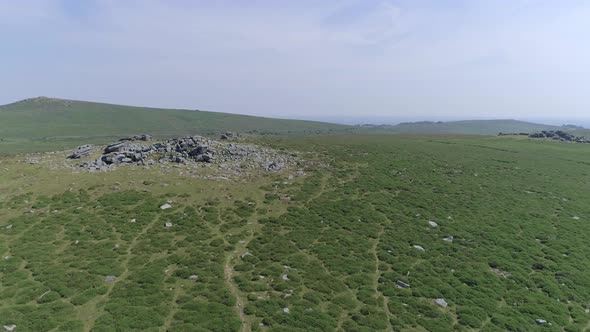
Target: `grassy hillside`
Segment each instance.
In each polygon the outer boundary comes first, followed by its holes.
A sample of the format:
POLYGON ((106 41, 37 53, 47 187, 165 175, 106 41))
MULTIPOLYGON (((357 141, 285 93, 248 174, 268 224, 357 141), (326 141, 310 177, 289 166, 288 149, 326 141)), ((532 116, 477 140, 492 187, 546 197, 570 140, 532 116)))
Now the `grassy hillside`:
POLYGON ((507 119, 508 120, 471 120, 443 122, 409 122, 391 126, 385 125, 364 127, 364 129, 387 133, 422 134, 451 134, 474 135, 496 135, 501 132, 506 133, 528 133, 543 130, 559 130, 564 128, 558 126, 554 126, 507 119))
POLYGON ((17 151, 25 152, 51 150, 63 147, 70 147, 83 142, 105 143, 116 137, 144 133, 160 136, 179 136, 189 134, 218 134, 223 131, 233 131, 243 133, 274 134, 327 134, 337 131, 345 131, 351 127, 333 124, 309 121, 275 119, 213 112, 135 107, 40 97, 25 100, 0 107, 0 151, 17 151))
MULTIPOLYGON (((190 172, 204 173, 207 169, 121 168, 113 172, 93 174, 63 169, 49 169, 44 162, 30 166, 12 157, 1 158, 0 189, 0 324, 17 324, 17 331, 342 331, 583 331, 589 328, 590 271, 588 237, 590 231, 589 146, 509 137, 477 137, 375 135, 351 136, 264 138, 266 143, 323 162, 310 164, 304 178, 285 173, 269 173, 246 181, 198 180, 190 172), (160 204, 170 202, 173 208, 161 211, 160 204), (435 299, 446 300, 446 308, 435 303, 435 299)), ((57 165, 63 163, 63 156, 49 155, 57 165)))

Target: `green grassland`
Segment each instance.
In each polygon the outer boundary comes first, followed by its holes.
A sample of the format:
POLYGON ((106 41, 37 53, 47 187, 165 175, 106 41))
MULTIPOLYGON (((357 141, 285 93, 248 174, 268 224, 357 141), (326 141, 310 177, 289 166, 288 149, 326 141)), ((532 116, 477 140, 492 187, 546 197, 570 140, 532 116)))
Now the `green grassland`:
POLYGON ((260 138, 259 143, 295 151, 309 160, 305 177, 290 179, 288 172, 259 174, 240 181, 199 180, 182 175, 180 170, 123 168, 107 173, 82 173, 68 169, 48 170, 43 163, 31 165, 19 161, 20 157, 2 157, 0 167, 0 324, 17 324, 17 331, 520 331, 584 331, 590 328, 590 248, 586 237, 590 232, 590 146, 508 137, 349 135, 345 136, 260 138), (445 298, 449 307, 436 306, 435 298, 445 298), (170 201, 173 209, 161 210, 158 206, 170 201), (410 284, 409 288, 396 287, 397 279, 410 284), (549 323, 538 326, 534 319, 544 319, 549 323), (107 275, 117 276, 113 282, 104 281, 107 275), (439 227, 430 227, 428 221, 435 221, 439 227), (453 243, 442 240, 453 235, 453 243))
POLYGON ((229 131, 267 135, 294 135, 327 134, 337 131, 342 133, 351 130, 353 127, 312 121, 288 120, 192 110, 164 109, 126 106, 40 97, 0 106, 0 153, 16 153, 46 151, 51 151, 61 148, 72 147, 81 142, 96 143, 108 143, 116 138, 143 133, 161 137, 179 136, 196 134, 217 136, 220 132, 229 131))

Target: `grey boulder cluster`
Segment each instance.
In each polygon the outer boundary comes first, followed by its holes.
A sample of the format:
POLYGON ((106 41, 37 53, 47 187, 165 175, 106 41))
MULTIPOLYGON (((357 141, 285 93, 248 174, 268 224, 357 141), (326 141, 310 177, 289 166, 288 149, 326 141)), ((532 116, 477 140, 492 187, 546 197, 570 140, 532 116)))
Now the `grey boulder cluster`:
MULTIPOLYGON (((90 171, 107 171, 117 166, 130 165, 152 165, 158 163, 196 164, 219 164, 223 169, 232 165, 244 168, 260 168, 268 170, 280 170, 285 164, 295 161, 292 156, 281 154, 274 150, 253 145, 233 142, 219 142, 200 136, 191 136, 176 138, 161 142, 147 142, 152 138, 148 135, 142 135, 123 139, 106 146, 100 156, 93 160, 84 162, 78 166, 90 171)), ((92 147, 86 145, 76 149, 72 155, 77 155, 76 159, 92 154, 92 147), (79 153, 84 150, 84 154, 79 153)), ((237 136, 230 134, 227 139, 233 138, 237 136)))
POLYGON ((583 136, 576 136, 572 134, 563 131, 557 130, 559 131, 543 131, 532 133, 527 136, 530 138, 549 138, 554 140, 570 142, 585 143, 590 143, 590 140, 586 140, 583 136))

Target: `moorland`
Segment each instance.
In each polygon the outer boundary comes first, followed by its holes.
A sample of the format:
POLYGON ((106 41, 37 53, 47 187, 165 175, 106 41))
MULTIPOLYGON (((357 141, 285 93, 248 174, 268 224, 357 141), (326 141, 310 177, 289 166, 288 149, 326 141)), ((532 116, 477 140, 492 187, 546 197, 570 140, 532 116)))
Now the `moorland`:
POLYGON ((298 164, 278 170, 251 170, 234 179, 200 176, 213 172, 216 166, 193 168, 183 164, 121 167, 105 172, 90 173, 74 166, 83 160, 66 161, 69 149, 31 155, 15 154, 18 148, 0 158, 0 325, 16 325, 16 331, 509 331, 582 331, 590 329, 590 248, 586 245, 589 228, 590 146, 516 136, 414 135, 335 133, 331 135, 247 135, 242 141, 297 156, 298 164), (27 162, 32 155, 40 162, 27 162))

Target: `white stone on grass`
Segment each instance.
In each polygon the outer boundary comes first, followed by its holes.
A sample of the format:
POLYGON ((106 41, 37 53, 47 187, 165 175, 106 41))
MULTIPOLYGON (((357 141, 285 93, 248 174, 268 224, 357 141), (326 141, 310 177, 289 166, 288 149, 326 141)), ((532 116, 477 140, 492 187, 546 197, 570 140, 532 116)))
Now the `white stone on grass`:
POLYGON ((451 236, 443 238, 443 241, 449 242, 453 242, 454 238, 453 236, 451 236))
POLYGON ((437 298, 436 300, 435 298, 435 303, 440 306, 444 308, 445 308, 449 305, 448 304, 445 300, 441 298, 437 298))
POLYGON ((436 222, 432 221, 428 221, 429 226, 435 228, 433 227, 437 227, 438 225, 436 222))
POLYGON ((423 251, 425 251, 425 250, 422 246, 418 245, 413 245, 413 248, 423 251))
POLYGON ((160 209, 164 210, 172 208, 173 207, 169 204, 167 203, 162 205, 161 204, 160 209))

